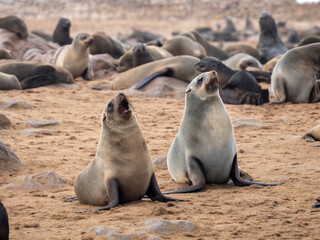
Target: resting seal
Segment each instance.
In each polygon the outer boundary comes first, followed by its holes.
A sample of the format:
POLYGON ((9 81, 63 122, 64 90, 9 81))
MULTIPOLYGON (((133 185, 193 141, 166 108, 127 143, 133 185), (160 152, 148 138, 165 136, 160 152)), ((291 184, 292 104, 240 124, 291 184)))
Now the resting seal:
POLYGON ((133 48, 133 67, 136 67, 144 64, 150 62, 155 61, 155 60, 148 51, 147 49, 143 43, 137 43, 133 48))
POLYGON ((244 70, 248 67, 252 67, 262 70, 262 66, 257 59, 245 53, 237 53, 229 58, 223 61, 222 61, 225 65, 234 70, 244 70))
POLYGON ((302 140, 309 142, 320 141, 320 124, 317 125, 317 126, 313 128, 306 134, 302 137, 302 140))
POLYGON ((200 74, 191 82, 186 90, 185 103, 185 109, 177 135, 169 150, 167 161, 169 171, 172 177, 176 182, 185 183, 191 183, 192 187, 186 189, 176 190, 168 193, 183 193, 197 191, 203 188, 206 184, 218 183, 216 184, 225 184, 231 178, 235 185, 240 186, 247 186, 253 184, 257 184, 265 186, 276 185, 247 181, 242 179, 239 174, 239 170, 237 160, 237 151, 234 133, 230 117, 219 95, 219 77, 217 72, 213 71, 200 74))
POLYGON ((21 86, 18 79, 13 75, 11 75, 0 72, 0 90, 11 90, 15 89, 20 90, 21 88, 21 86))
POLYGON ((277 27, 275 21, 267 12, 263 12, 259 20, 260 30, 258 47, 260 55, 260 62, 263 64, 267 62, 276 56, 283 54, 288 51, 287 50, 284 44, 280 38, 277 31, 277 27))
POLYGON ((152 200, 156 200, 164 202, 176 200, 165 196, 160 191, 154 174, 149 152, 144 138, 136 118, 132 111, 131 105, 124 94, 120 93, 108 103, 102 114, 102 127, 96 155, 93 161, 80 173, 77 176, 74 183, 74 188, 76 195, 81 203, 100 206, 105 206, 93 210, 107 210, 118 205, 118 204, 142 199, 145 194, 152 200))
POLYGON ((4 206, 0 200, 0 239, 3 240, 8 240, 9 238, 9 224, 8 215, 6 210, 4 206))
POLYGON ((0 59, 13 59, 13 56, 11 52, 5 49, 0 49, 0 59))
POLYGON ((320 93, 319 84, 316 84, 316 75, 319 68, 320 70, 320 43, 316 43, 292 49, 282 56, 275 66, 271 78, 271 88, 276 100, 276 103, 283 103, 289 101, 293 103, 303 103, 316 102, 320 101, 320 93), (312 94, 313 91, 316 94, 312 94))
POLYGON ((300 41, 297 46, 299 46, 297 47, 307 45, 309 44, 316 43, 320 42, 320 36, 314 35, 309 35, 307 36, 300 41))
POLYGON ((28 37, 28 31, 26 25, 23 20, 15 16, 6 16, 8 17, 0 18, 0 28, 3 28, 10 32, 11 32, 15 33, 18 37, 24 39, 28 37))
POLYGON ((92 37, 88 34, 84 33, 79 33, 73 41, 71 45, 66 45, 62 47, 55 53, 53 63, 58 66, 66 68, 72 74, 74 78, 81 76, 86 80, 90 80, 94 74, 92 69, 92 65, 89 60, 89 47, 93 41, 92 37))
POLYGON ((73 40, 70 36, 70 29, 71 23, 69 19, 65 18, 60 18, 60 19, 53 33, 52 40, 52 41, 57 43, 61 46, 68 45, 66 44, 71 44, 73 40))
POLYGON ((230 54, 243 53, 245 53, 257 59, 258 61, 260 58, 259 51, 255 48, 248 44, 242 43, 234 43, 232 44, 228 44, 225 48, 224 46, 223 50, 230 54))

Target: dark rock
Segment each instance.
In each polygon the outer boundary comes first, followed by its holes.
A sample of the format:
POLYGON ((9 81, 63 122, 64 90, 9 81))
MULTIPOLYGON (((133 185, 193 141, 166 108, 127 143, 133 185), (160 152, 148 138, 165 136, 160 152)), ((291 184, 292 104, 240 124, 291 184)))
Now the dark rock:
POLYGON ((11 171, 23 166, 25 165, 20 161, 20 160, 17 155, 0 140, 0 171, 11 171))

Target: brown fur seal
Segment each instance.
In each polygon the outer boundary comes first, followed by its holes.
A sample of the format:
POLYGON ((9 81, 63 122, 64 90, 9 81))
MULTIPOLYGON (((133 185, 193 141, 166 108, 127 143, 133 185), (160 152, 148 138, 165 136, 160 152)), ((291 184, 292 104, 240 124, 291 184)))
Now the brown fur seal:
POLYGON ((197 42, 187 37, 183 36, 175 36, 165 42, 162 47, 164 49, 171 53, 173 56, 186 55, 193 56, 201 59, 202 58, 206 56, 207 54, 204 48, 197 42))
POLYGON ((26 62, 11 62, 9 63, 0 64, 0 72, 7 74, 16 76, 20 83, 22 89, 38 87, 50 84, 59 83, 73 83, 74 80, 70 72, 63 68, 57 67, 53 65, 47 64, 34 63, 26 62))
POLYGON ((134 68, 122 73, 118 75, 113 79, 111 89, 116 90, 126 89, 136 84, 139 83, 138 89, 140 88, 158 76, 168 76, 176 78, 181 80, 190 82, 190 81, 201 72, 195 69, 195 64, 201 60, 191 56, 177 56, 148 63, 134 68))
POLYGON ((274 68, 276 64, 282 56, 283 55, 279 55, 275 57, 268 61, 263 67, 263 71, 265 72, 272 73, 274 68))
POLYGON ((317 126, 313 128, 306 134, 302 137, 302 140, 304 140, 308 142, 320 141, 320 124, 317 125, 317 126))
POLYGON ((255 58, 245 53, 238 53, 223 61, 222 62, 227 66, 233 70, 244 70, 248 67, 252 67, 262 70, 262 66, 259 61, 255 58))
POLYGON ((125 51, 124 47, 120 43, 119 41, 115 41, 114 39, 107 35, 103 32, 98 32, 92 35, 93 41, 93 42, 90 47, 90 54, 94 54, 92 55, 98 54, 107 53, 111 55, 112 57, 117 59, 121 57, 125 51))
POLYGON ((9 238, 9 224, 8 215, 6 209, 0 200, 0 239, 3 240, 8 240, 9 238))
POLYGON ((242 43, 235 43, 231 44, 228 44, 225 48, 224 46, 223 50, 230 54, 242 53, 246 53, 246 54, 250 55, 258 60, 260 59, 259 51, 255 48, 248 44, 242 43))
POLYGON ((73 41, 71 45, 66 45, 62 47, 55 53, 53 63, 58 66, 66 68, 72 74, 74 78, 81 76, 86 80, 90 80, 93 76, 93 72, 89 57, 89 47, 93 41, 92 37, 88 34, 84 33, 79 33, 73 41))
POLYGON ((61 46, 68 45, 66 44, 71 44, 73 40, 70 36, 70 29, 71 23, 69 19, 65 18, 60 18, 60 19, 53 33, 52 40, 52 41, 57 43, 61 46))
POLYGON ((275 66, 271 78, 271 88, 276 100, 274 103, 285 103, 283 102, 302 103, 316 102, 320 101, 320 93, 319 84, 316 84, 316 75, 319 68, 320 70, 320 43, 316 43, 292 49, 282 56, 275 66), (313 91, 315 91, 315 96, 310 97, 313 91))
POLYGON ((0 18, 0 28, 3 28, 10 32, 11 32, 15 33, 18 37, 24 39, 28 37, 28 31, 26 25, 23 20, 15 16, 6 16, 8 17, 0 18))
MULTIPOLYGON (((119 64, 116 69, 118 73, 119 72, 123 72, 128 70, 134 67, 133 64, 133 48, 131 48, 124 53, 119 60, 119 64)), ((154 60, 158 60, 167 58, 172 57, 174 56, 166 50, 162 48, 155 46, 146 46, 146 49, 154 60)))
POLYGON ((176 190, 167 193, 184 193, 198 191, 202 189, 207 184, 225 184, 231 178, 235 185, 240 186, 246 186, 256 184, 266 186, 276 185, 248 181, 244 180, 240 177, 237 159, 237 151, 235 138, 233 128, 230 117, 219 95, 219 77, 217 72, 213 71, 200 74, 191 82, 186 90, 185 103, 185 109, 177 135, 169 150, 167 161, 168 169, 172 177, 176 182, 185 183, 191 183, 192 187, 184 189, 176 190))
POLYGON ((202 45, 206 52, 206 55, 209 56, 215 57, 221 60, 224 60, 229 58, 230 56, 228 53, 221 49, 211 44, 202 37, 199 33, 195 31, 191 31, 183 34, 180 34, 190 38, 202 45))
POLYGON ((300 47, 298 46, 302 46, 314 43, 320 42, 320 36, 314 35, 309 35, 307 36, 300 41, 297 46, 300 47))
POLYGON ((276 56, 283 54, 288 51, 287 50, 287 49, 279 36, 277 31, 277 27, 274 19, 267 12, 263 12, 259 20, 260 30, 258 47, 260 56, 260 61, 263 65, 264 64, 276 56))
MULTIPOLYGON (((118 205, 118 204, 142 199, 146 195, 153 200, 165 202, 176 200, 165 196, 161 193, 156 180, 149 152, 144 138, 136 118, 132 111, 132 106, 124 94, 120 93, 108 103, 102 114, 101 123, 102 121, 102 127, 96 155, 93 161, 81 172, 77 176, 74 183, 74 188, 76 195, 81 203, 99 206, 105 206, 93 210, 107 210, 118 205)), ((82 211, 83 212, 88 212, 92 210, 82 211)))
POLYGON ((15 89, 20 90, 21 88, 21 86, 18 79, 13 75, 11 75, 0 72, 0 90, 11 90, 15 89))
POLYGON ((5 49, 0 49, 0 59, 13 59, 13 56, 11 52, 5 49))
POLYGON ((143 43, 137 43, 133 48, 133 67, 136 67, 144 64, 150 62, 155 61, 155 60, 148 51, 147 49, 143 43))

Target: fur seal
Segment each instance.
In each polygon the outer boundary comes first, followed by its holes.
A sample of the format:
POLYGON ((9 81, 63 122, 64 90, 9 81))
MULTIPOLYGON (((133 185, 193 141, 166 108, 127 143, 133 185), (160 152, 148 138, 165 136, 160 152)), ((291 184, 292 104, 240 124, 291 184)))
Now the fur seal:
POLYGON ((320 124, 319 124, 313 128, 306 134, 302 137, 302 140, 309 142, 320 141, 320 124))
POLYGON ((192 32, 189 32, 181 34, 183 36, 189 37, 190 38, 197 42, 205 49, 207 57, 208 56, 210 56, 215 57, 221 60, 225 60, 229 58, 230 56, 228 53, 221 49, 211 44, 202 37, 199 33, 195 31, 190 31, 192 32))
MULTIPOLYGON (((128 70, 134 67, 133 64, 133 57, 134 59, 133 52, 133 48, 131 48, 124 53, 119 60, 119 64, 116 69, 117 72, 123 72, 128 70)), ((146 49, 154 60, 158 60, 166 58, 173 57, 173 55, 166 50, 162 48, 155 46, 146 46, 145 45, 146 49)))
POLYGON ((0 28, 3 28, 10 32, 11 32, 15 33, 18 37, 24 39, 28 37, 28 31, 26 25, 23 20, 15 16, 9 16, 1 18, 0 19, 0 28))
POLYGON ((216 71, 211 71, 199 75, 190 83, 186 90, 185 103, 185 109, 177 135, 169 150, 167 161, 168 169, 172 177, 176 182, 193 184, 190 188, 175 190, 167 193, 184 193, 198 191, 202 189, 207 184, 217 183, 218 184, 225 184, 231 178, 235 185, 240 186, 246 186, 256 184, 266 186, 272 186, 277 184, 270 184, 254 182, 244 180, 240 177, 237 159, 237 151, 235 138, 233 128, 230 117, 219 95, 219 77, 216 71))
POLYGON ((311 207, 314 208, 319 208, 320 206, 320 198, 315 200, 317 200, 317 202, 311 207))
POLYGON ((186 55, 193 56, 199 58, 204 58, 207 54, 205 50, 202 46, 202 45, 195 41, 187 37, 183 36, 175 36, 165 42, 162 47, 164 49, 171 53, 173 56, 186 55))
MULTIPOLYGON (((22 89, 33 88, 56 83, 73 83, 74 80, 70 72, 63 68, 48 64, 33 63, 27 62, 10 62, 8 63, 0 64, 0 72, 5 74, 14 75, 19 81, 22 89)), ((8 85, 1 81, 0 88, 8 85)), ((15 80, 11 80, 11 83, 15 80)), ((9 78, 7 76, 7 81, 9 78)))
POLYGON ((242 43, 235 43, 231 44, 228 44, 225 48, 224 46, 223 50, 230 54, 242 53, 246 53, 246 54, 250 55, 258 60, 260 59, 259 51, 255 48, 248 44, 242 43))
POLYGON ((15 89, 20 90, 22 89, 18 79, 13 75, 11 75, 0 72, 0 90, 11 90, 15 89))
POLYGON ((176 78, 180 80, 189 82, 196 76, 200 73, 195 67, 195 64, 201 60, 191 56, 177 56, 144 64, 129 70, 118 75, 113 79, 111 87, 114 90, 118 90, 125 89, 129 88, 134 85, 137 84, 135 88, 138 89, 149 83, 151 81, 156 77, 161 76, 167 76, 176 78))
MULTIPOLYGON (((132 110, 131 104, 123 93, 119 93, 116 97, 109 102, 103 111, 101 120, 102 127, 96 155, 93 161, 81 172, 77 176, 74 183, 74 190, 78 198, 81 203, 99 206, 104 206, 94 210, 107 210, 118 205, 118 204, 142 199, 146 195, 153 201, 157 200, 162 202, 175 201, 175 199, 166 197, 161 193, 156 180, 149 152, 144 138, 136 118, 132 110)), ((92 210, 82 211, 83 212, 88 212, 92 210)))
POLYGON ((93 42, 90 46, 90 54, 94 55, 97 54, 109 53, 112 57, 117 59, 121 57, 125 51, 124 47, 123 46, 119 41, 115 41, 114 39, 107 35, 103 32, 98 32, 92 35, 93 41, 93 42))
POLYGON ((259 61, 255 58, 245 53, 237 53, 229 58, 223 61, 222 61, 225 65, 233 70, 244 70, 248 67, 252 67, 262 70, 262 66, 259 61))
POLYGON ((277 31, 277 27, 274 19, 267 12, 263 12, 259 20, 260 30, 258 46, 259 51, 260 55, 260 61, 263 65, 264 64, 276 56, 283 54, 288 51, 287 50, 287 49, 279 36, 277 31))
POLYGON ((9 51, 5 49, 0 49, 0 59, 13 59, 13 55, 12 55, 11 51, 9 51))
POLYGON ((320 101, 320 93, 319 84, 316 84, 316 75, 319 68, 320 70, 320 43, 316 43, 296 48, 290 50, 282 56, 275 66, 271 78, 271 88, 276 100, 274 103, 282 103, 286 102, 299 103, 303 103, 316 102, 320 101), (315 95, 310 93, 315 92, 315 95))
POLYGON ((314 43, 320 42, 320 36, 316 35, 309 35, 307 36, 300 41, 297 46, 300 47, 298 46, 302 46, 314 43))
POLYGON ((74 78, 81 76, 86 80, 90 80, 94 74, 92 69, 92 65, 89 58, 89 47, 93 41, 92 37, 88 34, 84 33, 79 33, 73 41, 71 45, 66 45, 62 47, 55 53, 53 63, 58 66, 66 68, 72 74, 74 78))
POLYGON ((155 61, 155 60, 148 51, 147 49, 143 43, 137 43, 133 48, 133 67, 136 67, 144 64, 150 62, 155 61))
POLYGON ((53 33, 52 40, 52 41, 57 43, 61 46, 68 45, 66 44, 71 44, 73 40, 70 36, 70 29, 71 23, 69 19, 65 18, 60 18, 60 19, 53 33))
POLYGON ((270 60, 265 64, 264 63, 263 70, 265 72, 272 73, 274 68, 276 64, 282 56, 283 55, 279 55, 275 57, 270 60))
POLYGON ((9 224, 8 215, 6 209, 0 200, 0 239, 3 240, 8 240, 9 238, 9 224))

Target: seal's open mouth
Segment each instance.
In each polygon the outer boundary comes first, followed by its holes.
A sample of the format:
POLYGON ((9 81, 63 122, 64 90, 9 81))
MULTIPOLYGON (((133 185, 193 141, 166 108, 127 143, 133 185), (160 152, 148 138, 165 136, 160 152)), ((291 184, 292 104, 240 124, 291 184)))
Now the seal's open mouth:
POLYGON ((128 101, 126 97, 124 97, 121 101, 119 105, 119 106, 118 110, 120 114, 125 114, 131 112, 131 109, 130 109, 128 101))

